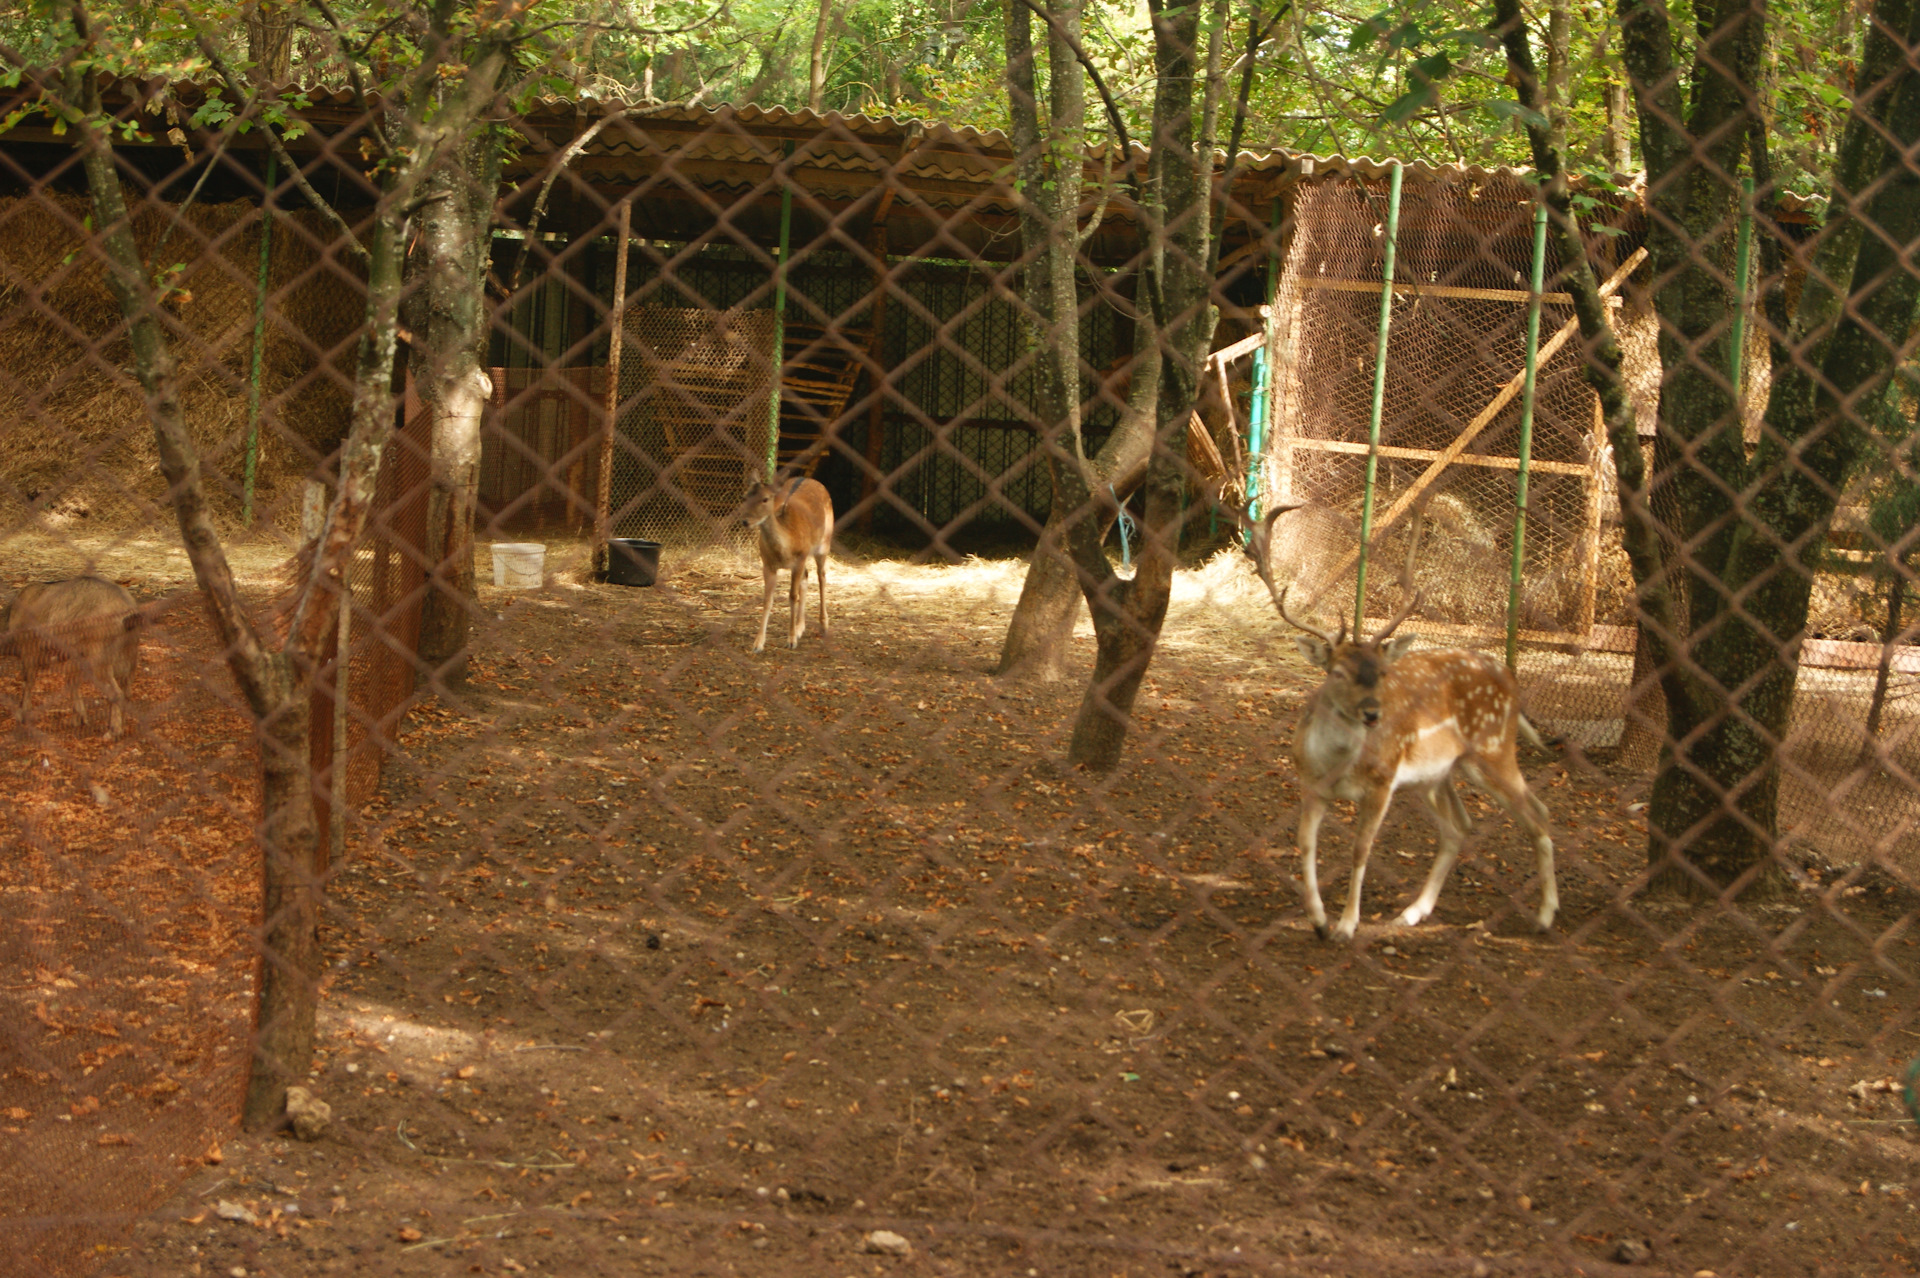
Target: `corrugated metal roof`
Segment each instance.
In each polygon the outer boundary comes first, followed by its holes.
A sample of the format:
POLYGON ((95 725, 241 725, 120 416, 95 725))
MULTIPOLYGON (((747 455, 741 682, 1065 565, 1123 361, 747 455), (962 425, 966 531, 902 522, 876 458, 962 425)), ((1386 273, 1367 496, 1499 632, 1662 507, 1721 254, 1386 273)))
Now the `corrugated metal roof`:
MULTIPOLYGON (((614 95, 543 96, 525 105, 516 118, 531 145, 511 171, 525 174, 607 116, 624 115, 635 124, 631 131, 607 124, 582 154, 600 165, 583 167, 584 180, 602 188, 638 179, 642 169, 668 159, 714 165, 768 165, 778 160, 787 142, 804 143, 796 162, 812 175, 843 174, 850 184, 889 172, 918 187, 916 197, 946 208, 985 202, 999 212, 1012 209, 1007 185, 1011 146, 1005 132, 907 116, 813 111, 803 107, 720 104, 714 106, 650 105, 614 95), (663 129, 682 136, 679 146, 664 146, 654 135, 663 129)), ((1396 160, 1390 157, 1327 155, 1276 147, 1240 150, 1235 163, 1237 193, 1258 198, 1277 191, 1281 182, 1343 176, 1382 181, 1399 163, 1406 179, 1416 184, 1526 181, 1531 168, 1396 160)), ((279 92, 315 125, 343 125, 384 105, 378 92, 362 97, 345 86, 287 85, 279 92)), ((207 98, 207 87, 195 82, 116 80, 102 95, 145 104, 170 100, 191 108, 207 98)), ((1826 199, 1781 193, 1776 212, 1798 220, 1824 211, 1826 199)), ((744 190, 755 184, 751 175, 707 171, 700 180, 715 189, 744 190)), ((1615 173, 1612 186, 1643 196, 1644 177, 1615 173)), ((1089 155, 1089 170, 1101 168, 1108 148, 1100 146, 1089 155)), ((1109 209, 1109 216, 1129 217, 1124 196, 1109 209)), ((1147 149, 1136 140, 1132 154, 1143 159, 1147 149)), ((31 93, 31 73, 16 94, 31 93)))

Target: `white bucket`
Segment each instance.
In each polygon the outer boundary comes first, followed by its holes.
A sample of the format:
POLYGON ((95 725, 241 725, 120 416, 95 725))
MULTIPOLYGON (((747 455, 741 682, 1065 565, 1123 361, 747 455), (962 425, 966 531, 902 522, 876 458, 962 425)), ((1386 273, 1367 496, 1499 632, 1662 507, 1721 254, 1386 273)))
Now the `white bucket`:
POLYGON ((542 543, 494 543, 492 549, 494 586, 504 588, 540 588, 544 583, 544 560, 546 548, 542 543))

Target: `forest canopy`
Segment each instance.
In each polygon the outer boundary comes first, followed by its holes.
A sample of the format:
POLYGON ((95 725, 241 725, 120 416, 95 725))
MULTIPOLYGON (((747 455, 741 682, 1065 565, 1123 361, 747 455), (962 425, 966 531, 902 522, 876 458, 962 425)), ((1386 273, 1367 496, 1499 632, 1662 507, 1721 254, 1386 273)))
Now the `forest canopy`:
MULTIPOLYGON (((1007 125, 1002 5, 996 0, 541 0, 494 16, 544 31, 544 67, 528 45, 526 91, 668 103, 756 105, 895 115, 996 130, 1007 125)), ((1413 0, 1381 9, 1310 3, 1289 4, 1258 51, 1245 135, 1246 146, 1489 165, 1529 163, 1523 108, 1516 104, 1487 6, 1453 0, 1413 0)), ((264 65, 282 83, 347 87, 350 77, 334 21, 371 65, 406 65, 415 58, 425 4, 339 2, 325 5, 163 0, 106 7, 95 17, 128 73, 212 79, 194 33, 210 31, 232 65, 264 65)), ((1858 6, 1841 0, 1774 7, 1768 23, 1765 93, 1778 189, 1814 194, 1830 167, 1866 23, 1858 6)), ((1549 77, 1565 85, 1563 126, 1569 168, 1595 177, 1638 171, 1640 149, 1620 53, 1619 16, 1605 4, 1550 0, 1523 10, 1549 77)), ((1154 83, 1148 5, 1090 0, 1082 10, 1082 44, 1133 134, 1144 134, 1154 83)), ((56 59, 65 39, 63 18, 53 5, 0 7, 6 50, 28 65, 56 59)), ((1694 23, 1677 19, 1671 26, 1676 67, 1691 61, 1694 23)), ((466 21, 484 26, 494 5, 462 5, 466 21)), ((1089 122, 1095 138, 1109 125, 1097 117, 1089 122)))

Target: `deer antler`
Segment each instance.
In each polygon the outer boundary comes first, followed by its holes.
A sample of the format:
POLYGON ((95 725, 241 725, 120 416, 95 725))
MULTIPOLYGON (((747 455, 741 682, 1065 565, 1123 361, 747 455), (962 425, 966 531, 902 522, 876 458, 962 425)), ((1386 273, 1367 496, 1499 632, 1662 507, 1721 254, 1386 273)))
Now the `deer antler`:
MULTIPOLYGON (((1287 611, 1285 598, 1289 588, 1280 590, 1275 596, 1275 602, 1284 620, 1294 627, 1318 638, 1332 647, 1338 647, 1346 638, 1346 628, 1344 618, 1340 622, 1337 635, 1330 635, 1318 628, 1296 618, 1287 611)), ((1271 592, 1273 583, 1269 577, 1267 583, 1271 592)))
POLYGON ((1391 635, 1394 630, 1418 610, 1422 602, 1424 592, 1414 585, 1413 568, 1424 527, 1424 504, 1414 520, 1406 555, 1397 580, 1407 601, 1374 636, 1372 642, 1377 644, 1391 635))

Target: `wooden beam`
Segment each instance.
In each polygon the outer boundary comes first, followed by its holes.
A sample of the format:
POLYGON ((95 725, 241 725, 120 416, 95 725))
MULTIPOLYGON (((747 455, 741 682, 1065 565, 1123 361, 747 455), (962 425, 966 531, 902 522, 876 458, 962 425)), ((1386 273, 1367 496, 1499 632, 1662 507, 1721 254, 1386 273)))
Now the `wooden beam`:
MULTIPOLYGON (((1416 503, 1422 494, 1498 416, 1521 390, 1526 375, 1523 370, 1514 374, 1482 411, 1473 418, 1450 444, 1438 454, 1423 474, 1402 494, 1376 523, 1373 531, 1376 540, 1416 503)), ((1635 251, 1600 288, 1604 300, 1616 293, 1648 255, 1644 247, 1635 251)), ((1538 351, 1538 363, 1542 367, 1579 331, 1578 318, 1567 321, 1538 351)), ((1359 552, 1357 546, 1348 551, 1325 579, 1326 585, 1308 601, 1310 605, 1356 561, 1359 552)), ((1303 441, 1296 438, 1289 441, 1297 448, 1303 441)))
POLYGON ((1265 342, 1265 333, 1254 333, 1210 354, 1208 358, 1217 368, 1224 369, 1225 365, 1251 354, 1265 342))
MULTIPOLYGON (((1367 444, 1355 441, 1334 440, 1294 437, 1289 440, 1292 448, 1365 455, 1370 451, 1367 444)), ((1518 458, 1513 456, 1462 453, 1451 459, 1453 464, 1513 470, 1518 470, 1518 458)), ((1592 472, 1589 464, 1534 459, 1530 461, 1530 470, 1549 473, 1586 476, 1592 472)), ((1377 449, 1379 456, 1398 459, 1434 461, 1441 457, 1442 450, 1382 446, 1377 449)))
MULTIPOLYGON (((1530 302, 1532 294, 1524 290, 1494 289, 1397 282, 1392 286, 1396 296, 1418 296, 1521 303, 1530 302)), ((1364 293, 1377 296, 1381 288, 1381 281, 1351 280, 1302 275, 1299 283, 1308 290, 1364 293)), ((1571 294, 1564 292, 1548 292, 1541 295, 1543 301, 1554 304, 1570 305, 1573 300, 1571 294)), ((1621 305, 1618 299, 1611 299, 1611 305, 1621 305)))

